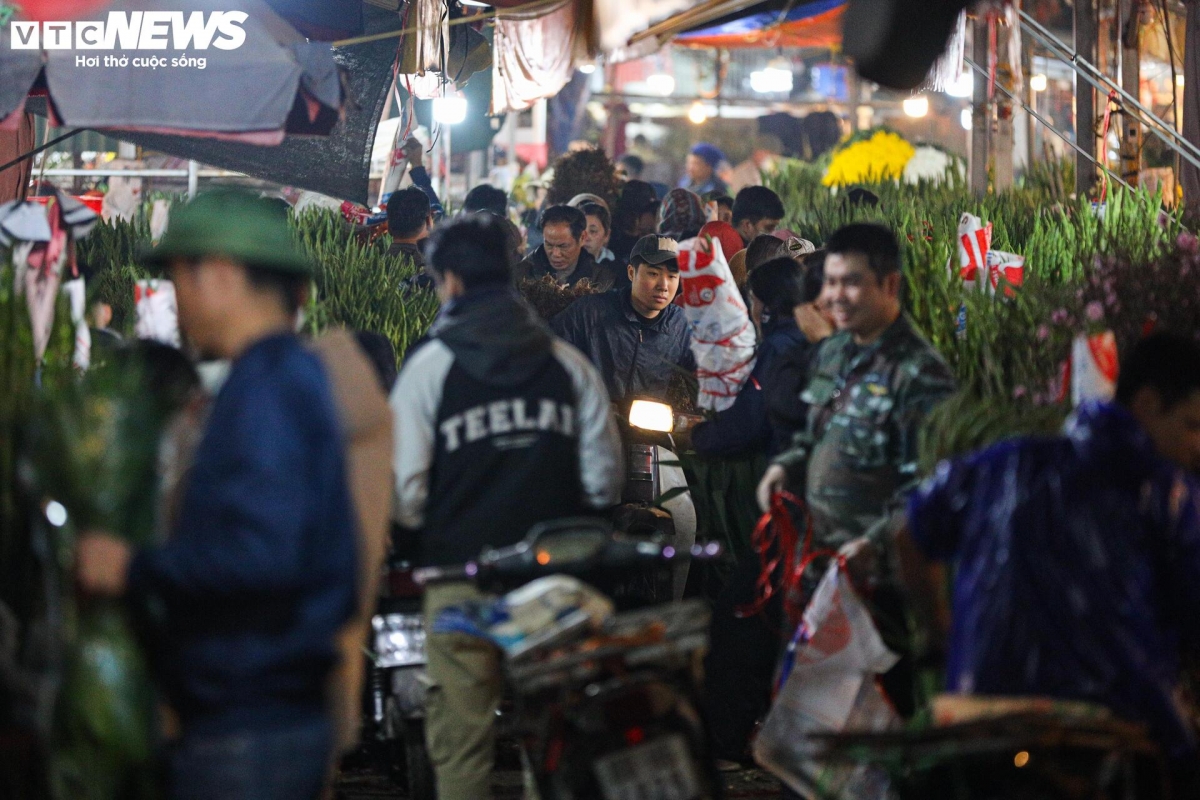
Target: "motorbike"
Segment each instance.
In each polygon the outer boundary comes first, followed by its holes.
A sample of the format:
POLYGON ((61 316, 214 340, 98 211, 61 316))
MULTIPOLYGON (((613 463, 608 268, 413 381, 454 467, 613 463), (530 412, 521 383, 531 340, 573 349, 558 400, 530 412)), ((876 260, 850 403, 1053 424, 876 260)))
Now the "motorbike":
MULTIPOLYGON (((615 613, 598 628, 582 612, 561 613, 519 641, 503 643, 506 685, 514 704, 513 726, 540 799, 597 798, 612 800, 717 800, 722 790, 699 709, 700 667, 707 644, 709 613, 704 601, 692 600, 615 613)), ((523 542, 511 547, 487 550, 475 561, 457 566, 421 569, 413 576, 421 585, 468 580, 492 594, 507 591, 547 576, 570 575, 584 580, 597 589, 623 584, 631 573, 655 569, 663 563, 721 557, 721 546, 712 542, 680 551, 663 536, 647 537, 615 533, 606 521, 579 518, 548 523, 536 527, 523 542)))
MULTIPOLYGON (((372 619, 369 670, 364 712, 364 740, 377 763, 412 799, 431 800, 436 796, 432 766, 429 761, 424 734, 426 679, 425 629, 421 606, 422 588, 413 581, 414 567, 403 537, 393 535, 393 551, 386 565, 377 612, 372 619)), ((614 526, 636 539, 661 540, 678 546, 674 514, 654 504, 664 491, 660 454, 666 446, 675 447, 670 435, 675 426, 675 416, 669 405, 636 400, 624 436, 629 462, 622 505, 613 513, 614 526)), ((620 609, 633 609, 673 599, 679 559, 662 559, 607 577, 605 589, 620 609)), ((695 539, 695 514, 686 495, 673 505, 689 512, 681 515, 688 548, 695 539)), ((682 481, 682 471, 674 467, 676 486, 682 481)))
POLYGON ((412 800, 436 800, 436 791, 432 766, 427 752, 424 728, 427 683, 426 668, 425 628, 421 605, 422 589, 413 579, 414 567, 403 547, 395 547, 386 564, 377 612, 372 619, 365 716, 364 742, 368 742, 380 763, 412 800))
MULTIPOLYGON (((632 536, 661 536, 679 547, 689 547, 695 542, 697 527, 695 508, 686 492, 687 484, 675 454, 678 450, 673 435, 676 430, 690 422, 690 417, 676 414, 670 405, 646 399, 634 399, 625 416, 620 415, 622 440, 626 455, 626 482, 622 492, 621 505, 615 510, 613 519, 616 528, 632 536)), ((630 607, 682 598, 688 572, 686 564, 661 565, 655 575, 639 585, 635 583, 615 590, 614 599, 623 606, 630 607)))

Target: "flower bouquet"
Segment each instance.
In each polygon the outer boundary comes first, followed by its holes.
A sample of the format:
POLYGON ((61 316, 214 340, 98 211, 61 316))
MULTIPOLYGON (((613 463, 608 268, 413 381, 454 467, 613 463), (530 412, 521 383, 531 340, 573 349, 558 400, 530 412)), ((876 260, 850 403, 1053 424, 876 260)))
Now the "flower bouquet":
MULTIPOLYGON (((42 397, 35 410, 28 455, 35 491, 54 512, 46 516, 59 530, 59 558, 65 572, 73 562, 73 534, 91 529, 106 530, 136 545, 151 541, 155 530, 157 446, 163 418, 138 361, 119 357, 42 397)), ((100 800, 121 797, 150 798, 156 791, 153 766, 155 700, 148 669, 127 603, 73 595, 70 581, 63 581, 65 658, 52 735, 52 783, 57 796, 100 800)))

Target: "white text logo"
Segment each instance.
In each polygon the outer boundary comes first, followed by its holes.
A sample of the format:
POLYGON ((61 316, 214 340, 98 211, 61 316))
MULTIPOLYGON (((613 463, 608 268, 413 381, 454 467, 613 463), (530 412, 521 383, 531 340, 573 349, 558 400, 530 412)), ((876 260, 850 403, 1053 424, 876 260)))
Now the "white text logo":
POLYGON ((249 14, 238 11, 214 12, 209 14, 159 11, 135 12, 110 12, 106 21, 67 21, 61 22, 11 21, 10 26, 10 41, 12 49, 83 50, 207 50, 210 46, 223 50, 233 50, 242 46, 247 38, 242 26, 249 14))

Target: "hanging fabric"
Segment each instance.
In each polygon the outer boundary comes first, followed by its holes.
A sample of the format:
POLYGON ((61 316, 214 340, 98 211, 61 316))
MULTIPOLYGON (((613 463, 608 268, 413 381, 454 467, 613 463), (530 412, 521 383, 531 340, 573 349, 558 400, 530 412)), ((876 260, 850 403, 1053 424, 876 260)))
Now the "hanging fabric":
POLYGON ((557 94, 571 78, 577 65, 592 59, 596 51, 595 28, 590 0, 565 0, 561 3, 538 8, 538 17, 509 12, 496 16, 493 49, 495 67, 490 115, 527 109, 539 100, 557 94))

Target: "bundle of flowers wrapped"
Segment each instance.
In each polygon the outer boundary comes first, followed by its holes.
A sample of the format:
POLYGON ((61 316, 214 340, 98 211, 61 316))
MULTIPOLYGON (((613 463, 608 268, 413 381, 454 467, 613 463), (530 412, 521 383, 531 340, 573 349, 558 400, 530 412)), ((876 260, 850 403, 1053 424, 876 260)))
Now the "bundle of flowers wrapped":
POLYGON ((915 184, 925 181, 937 183, 952 178, 964 178, 964 167, 962 159, 951 155, 940 148, 928 145, 922 145, 915 148, 914 154, 903 169, 903 181, 907 184, 915 184))
POLYGON ((868 139, 850 140, 835 150, 829 166, 822 180, 823 185, 833 187, 898 180, 903 176, 905 167, 915 154, 915 148, 902 137, 891 131, 877 130, 868 139))
POLYGON ((526 279, 521 281, 518 288, 522 296, 535 310, 541 318, 548 321, 572 304, 576 299, 599 292, 599 287, 595 287, 586 279, 580 281, 574 286, 560 286, 549 275, 538 279, 526 279))

